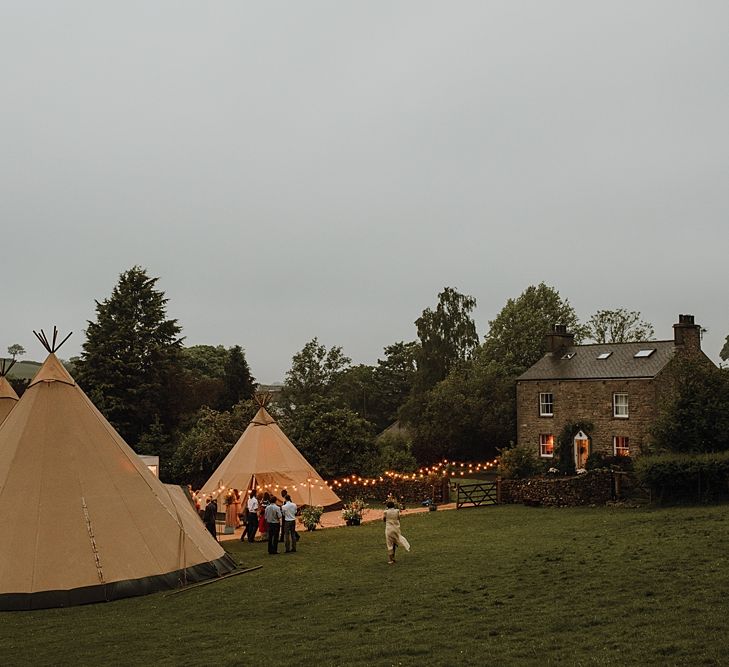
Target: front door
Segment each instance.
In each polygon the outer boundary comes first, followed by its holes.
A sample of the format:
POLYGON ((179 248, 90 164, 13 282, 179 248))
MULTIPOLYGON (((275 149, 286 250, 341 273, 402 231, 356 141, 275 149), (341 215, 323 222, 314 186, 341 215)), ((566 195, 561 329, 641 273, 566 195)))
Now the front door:
POLYGON ((574 457, 576 469, 585 469, 590 447, 589 438, 581 431, 574 437, 574 457))

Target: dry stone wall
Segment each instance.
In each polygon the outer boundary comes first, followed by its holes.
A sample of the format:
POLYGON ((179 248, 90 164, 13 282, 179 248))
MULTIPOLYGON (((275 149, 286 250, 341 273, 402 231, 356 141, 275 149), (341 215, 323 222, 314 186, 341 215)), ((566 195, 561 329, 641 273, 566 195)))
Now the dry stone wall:
POLYGON ((366 485, 361 482, 342 482, 341 486, 337 485, 333 490, 345 503, 357 498, 371 499, 385 501, 391 493, 403 502, 408 503, 418 503, 428 499, 438 502, 442 502, 447 493, 448 479, 440 476, 431 476, 417 479, 386 478, 373 484, 369 483, 366 485))
POLYGON ((561 507, 567 507, 608 503, 613 497, 612 474, 608 471, 592 471, 583 475, 568 477, 549 478, 509 479, 501 481, 501 503, 517 503, 561 507))

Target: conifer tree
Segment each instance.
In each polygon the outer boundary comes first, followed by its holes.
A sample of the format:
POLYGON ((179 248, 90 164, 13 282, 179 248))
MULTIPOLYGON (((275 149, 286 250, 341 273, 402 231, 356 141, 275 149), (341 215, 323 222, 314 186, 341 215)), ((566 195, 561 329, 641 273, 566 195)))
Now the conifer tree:
POLYGON ((96 321, 89 321, 82 353, 76 368, 76 380, 95 404, 129 444, 134 447, 157 420, 167 429, 173 428, 176 416, 173 378, 178 371, 181 340, 179 336, 181 329, 176 320, 166 318, 167 299, 162 291, 155 289, 158 278, 149 276, 144 268, 136 266, 121 274, 109 298, 96 303, 96 321))
POLYGON ((243 350, 240 346, 237 345, 229 349, 224 368, 223 381, 223 387, 219 403, 219 410, 228 410, 242 400, 251 399, 256 387, 255 380, 252 375, 243 350))

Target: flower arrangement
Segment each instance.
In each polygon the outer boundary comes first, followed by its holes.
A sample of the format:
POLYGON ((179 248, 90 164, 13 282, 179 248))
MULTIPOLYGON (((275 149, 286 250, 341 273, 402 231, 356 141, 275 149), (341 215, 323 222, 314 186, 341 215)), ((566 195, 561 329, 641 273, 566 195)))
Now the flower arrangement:
POLYGON ((234 502, 235 498, 234 499, 234 494, 232 490, 229 490, 224 497, 224 505, 227 506, 234 502))
POLYGON ((368 507, 364 500, 357 498, 345 505, 341 515, 348 525, 359 525, 363 516, 364 512, 368 507))
POLYGON ((300 516, 303 526, 309 531, 315 530, 316 526, 320 525, 320 520, 323 513, 323 506, 306 506, 300 511, 300 516))

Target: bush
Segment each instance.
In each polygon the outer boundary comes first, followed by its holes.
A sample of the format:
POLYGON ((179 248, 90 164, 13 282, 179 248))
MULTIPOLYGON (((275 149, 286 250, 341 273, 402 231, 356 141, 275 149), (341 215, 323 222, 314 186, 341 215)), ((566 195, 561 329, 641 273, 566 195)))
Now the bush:
POLYGON ((300 513, 302 524, 309 530, 314 530, 319 523, 320 525, 320 520, 323 513, 323 506, 305 506, 300 513))
POLYGON ((592 452, 589 456, 586 463, 586 468, 589 472, 590 470, 605 469, 623 471, 631 471, 633 468, 633 462, 630 456, 617 456, 605 454, 604 452, 592 452))
POLYGON ((517 479, 529 477, 539 474, 542 470, 542 465, 535 455, 532 448, 523 445, 502 450, 499 460, 499 474, 506 479, 517 479))
POLYGON ((704 501, 729 496, 729 452, 702 454, 667 454, 641 457, 635 461, 635 472, 641 483, 660 501, 693 500, 704 501))

